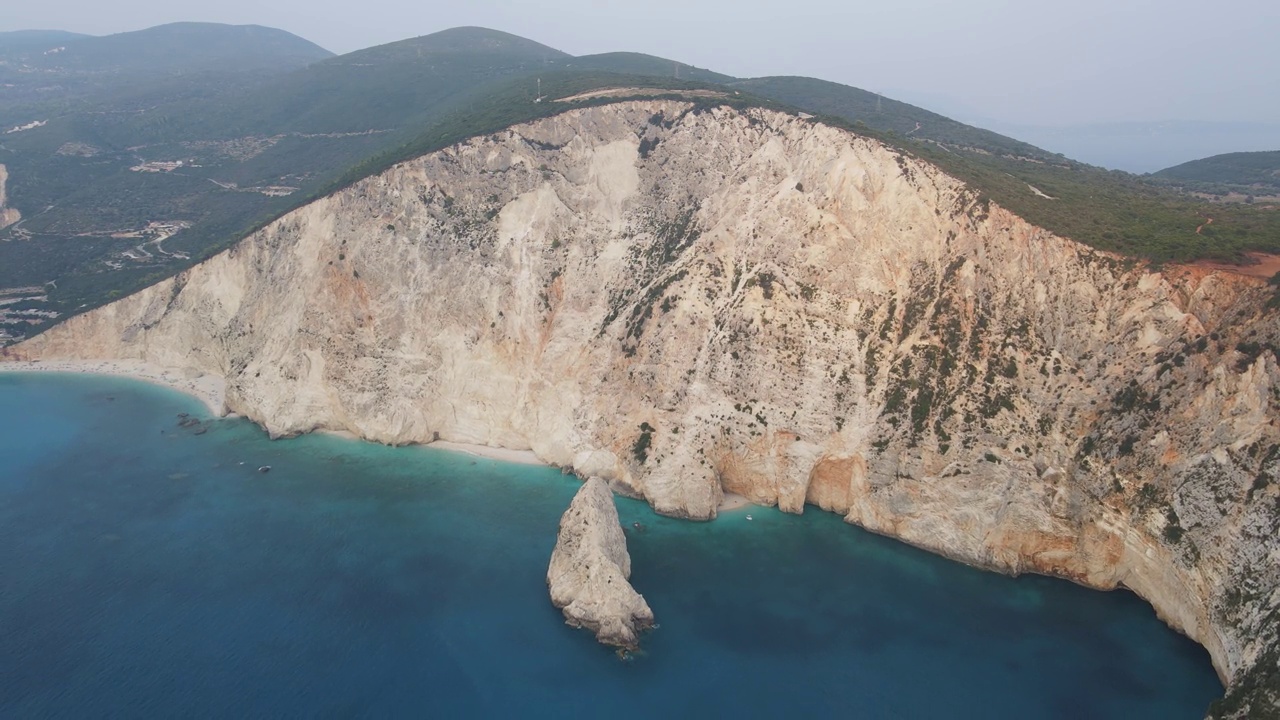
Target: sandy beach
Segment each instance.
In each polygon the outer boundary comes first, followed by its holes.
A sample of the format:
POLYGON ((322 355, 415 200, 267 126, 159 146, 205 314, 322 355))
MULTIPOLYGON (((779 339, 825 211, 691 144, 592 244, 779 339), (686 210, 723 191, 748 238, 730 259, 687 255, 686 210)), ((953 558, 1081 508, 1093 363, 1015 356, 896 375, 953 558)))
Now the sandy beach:
POLYGON ((718 507, 717 512, 720 513, 744 509, 754 505, 747 497, 731 492, 724 492, 722 500, 718 507))
POLYGON ((518 464, 546 466, 549 464, 543 462, 530 450, 516 450, 491 447, 473 444, 452 442, 442 440, 438 440, 425 445, 429 447, 461 453, 518 464))
MULTIPOLYGON (((476 444, 437 440, 420 446, 433 448, 480 457, 518 464, 544 466, 550 465, 542 461, 530 450, 517 450, 485 446, 476 444)), ((363 440, 357 434, 344 430, 323 429, 316 431, 326 434, 358 441, 363 440)))
POLYGON ((163 367, 137 360, 47 360, 43 361, 18 361, 0 362, 0 372, 58 372, 105 375, 128 377, 173 389, 193 396, 202 401, 213 415, 222 416, 226 414, 225 397, 225 379, 215 375, 204 375, 189 371, 163 367))

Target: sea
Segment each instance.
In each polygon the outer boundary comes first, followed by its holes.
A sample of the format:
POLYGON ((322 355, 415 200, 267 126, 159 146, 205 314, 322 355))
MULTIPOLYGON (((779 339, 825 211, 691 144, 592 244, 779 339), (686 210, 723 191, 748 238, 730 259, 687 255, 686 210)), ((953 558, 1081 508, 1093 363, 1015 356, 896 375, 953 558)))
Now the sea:
POLYGON ((1130 592, 1096 592, 1053 578, 986 573, 858 529, 816 508, 796 516, 753 506, 702 524, 657 516, 642 502, 617 498, 633 562, 633 584, 650 603, 660 625, 643 639, 643 651, 626 661, 565 622, 548 598, 544 577, 560 519, 580 482, 554 468, 516 465, 425 447, 393 448, 321 434, 274 441, 247 419, 213 419, 196 399, 136 381, 98 376, 0 373, 0 718, 562 718, 566 717, 655 718, 1200 718, 1222 689, 1205 650, 1160 622, 1151 607, 1130 592))

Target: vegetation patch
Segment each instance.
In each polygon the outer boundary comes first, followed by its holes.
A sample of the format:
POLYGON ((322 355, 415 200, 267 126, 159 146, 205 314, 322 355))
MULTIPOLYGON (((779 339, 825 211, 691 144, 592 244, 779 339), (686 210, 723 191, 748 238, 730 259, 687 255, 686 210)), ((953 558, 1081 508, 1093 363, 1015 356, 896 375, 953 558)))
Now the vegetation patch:
POLYGON ((1178 544, 1183 538, 1185 531, 1180 524, 1179 518, 1173 507, 1169 507, 1166 511, 1166 523, 1163 532, 1163 536, 1167 542, 1174 544, 1178 544))
POLYGON ((640 464, 646 464, 648 459, 648 452, 650 448, 652 440, 652 435, 656 430, 648 422, 643 422, 640 426, 641 433, 634 442, 632 448, 633 455, 640 464))

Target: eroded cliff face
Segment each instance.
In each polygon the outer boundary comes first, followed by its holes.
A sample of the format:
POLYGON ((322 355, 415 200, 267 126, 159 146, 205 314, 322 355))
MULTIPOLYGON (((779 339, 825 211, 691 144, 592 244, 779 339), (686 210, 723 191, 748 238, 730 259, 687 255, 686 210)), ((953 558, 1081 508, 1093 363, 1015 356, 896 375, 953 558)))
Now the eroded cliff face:
POLYGON ((806 503, 842 514, 850 521, 960 560, 1008 572, 1032 571, 1064 576, 1098 588, 1130 587, 1210 651, 1240 710, 1273 703, 1280 579, 1280 434, 1277 430, 1279 322, 1262 310, 1269 293, 1259 280, 1183 270, 1156 273, 1054 236, 976 197, 937 169, 850 133, 768 111, 700 110, 667 100, 576 110, 412 160, 290 214, 235 247, 172 280, 72 320, 11 350, 21 358, 137 358, 226 376, 229 406, 280 435, 337 428, 388 444, 444 439, 523 449, 647 500, 661 513, 711 519, 725 490, 799 513, 806 503))

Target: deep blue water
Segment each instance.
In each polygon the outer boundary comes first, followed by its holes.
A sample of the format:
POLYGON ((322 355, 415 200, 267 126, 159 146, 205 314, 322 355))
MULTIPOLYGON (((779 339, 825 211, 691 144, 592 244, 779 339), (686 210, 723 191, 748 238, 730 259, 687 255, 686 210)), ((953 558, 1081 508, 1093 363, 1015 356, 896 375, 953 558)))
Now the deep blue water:
POLYGON ((751 717, 1198 718, 1221 690, 1205 651, 1160 623, 1146 604, 1128 593, 1100 593, 1043 577, 1008 578, 971 569, 848 526, 833 515, 812 510, 798 517, 763 508, 727 514, 711 524, 657 518, 643 503, 618 500, 623 521, 644 523, 644 533, 629 532, 634 585, 648 598, 661 626, 645 640, 646 655, 625 664, 585 632, 569 629, 547 598, 544 577, 559 518, 579 485, 556 470, 516 466, 423 448, 389 448, 321 435, 273 442, 246 420, 211 420, 204 435, 176 426, 178 412, 207 417, 198 402, 165 390, 118 378, 2 374, 0 386, 0 713, 4 717, 439 717, 480 716, 751 717))

